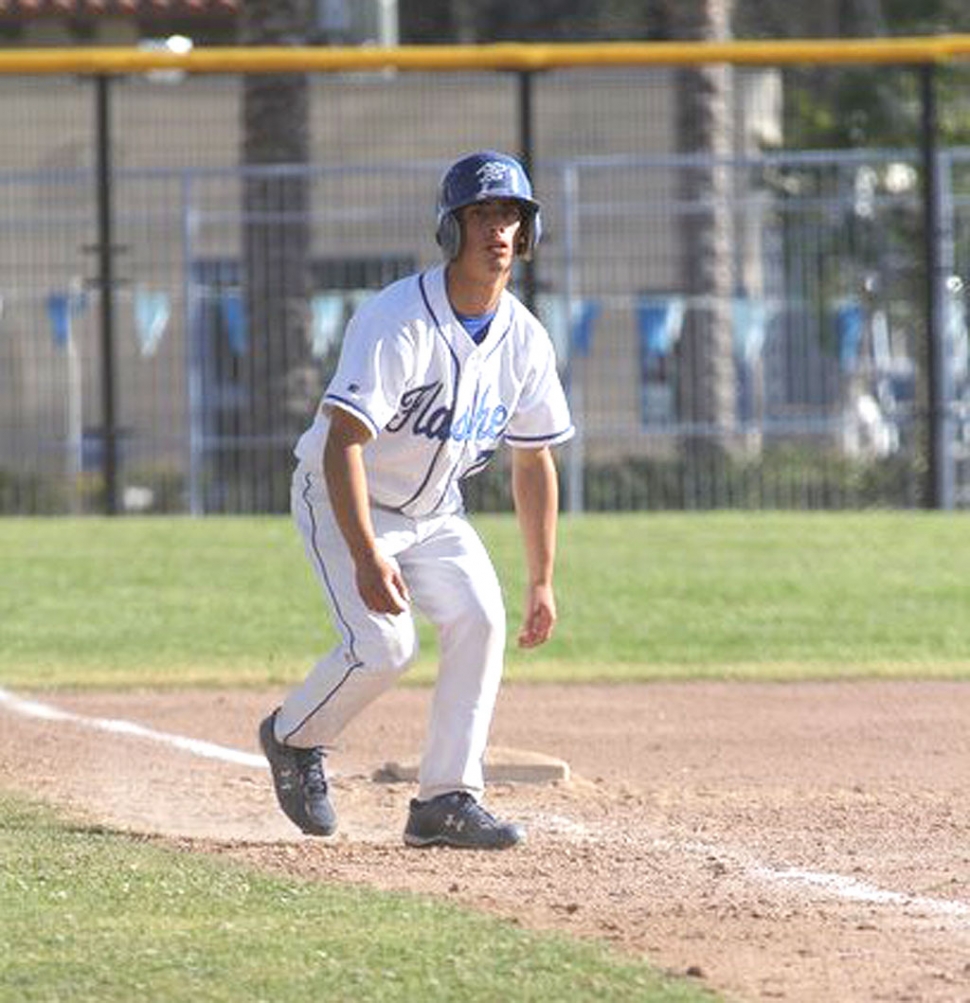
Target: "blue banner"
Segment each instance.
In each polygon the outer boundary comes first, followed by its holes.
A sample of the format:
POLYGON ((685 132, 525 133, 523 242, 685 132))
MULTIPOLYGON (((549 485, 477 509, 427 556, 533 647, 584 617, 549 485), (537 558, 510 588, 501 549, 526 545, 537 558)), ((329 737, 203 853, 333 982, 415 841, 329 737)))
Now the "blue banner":
POLYGON ((233 290, 224 290, 220 296, 220 307, 225 329, 230 348, 234 355, 241 356, 246 353, 248 346, 248 335, 244 304, 241 293, 233 290))
POLYGON ((135 324, 140 350, 143 357, 150 357, 155 354, 167 327, 171 313, 169 297, 167 293, 142 290, 137 290, 135 294, 135 324))
POLYGON ((86 305, 86 298, 83 292, 76 292, 72 291, 65 293, 52 293, 48 295, 46 302, 47 312, 51 326, 52 338, 55 347, 62 350, 66 348, 71 337, 73 318, 83 312, 86 305))

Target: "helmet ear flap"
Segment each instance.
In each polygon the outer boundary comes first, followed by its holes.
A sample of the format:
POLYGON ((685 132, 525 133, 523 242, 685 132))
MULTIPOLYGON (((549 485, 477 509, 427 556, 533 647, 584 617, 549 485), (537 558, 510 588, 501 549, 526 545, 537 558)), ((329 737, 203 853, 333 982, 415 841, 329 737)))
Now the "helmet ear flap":
MULTIPOLYGON (((456 212, 452 211, 443 216, 436 232, 436 239, 447 262, 457 257, 460 251, 462 237, 461 226, 456 212)), ((532 260, 533 253, 542 233, 541 217, 538 210, 530 212, 523 209, 521 229, 516 250, 519 256, 528 261, 532 260)))
POLYGON ((536 211, 531 213, 523 213, 522 223, 517 252, 525 261, 531 261, 535 248, 541 237, 542 229, 540 212, 536 211))
POLYGON ((442 218, 436 234, 436 238, 446 261, 453 260, 459 254, 461 242, 461 226, 454 212, 448 212, 442 218))

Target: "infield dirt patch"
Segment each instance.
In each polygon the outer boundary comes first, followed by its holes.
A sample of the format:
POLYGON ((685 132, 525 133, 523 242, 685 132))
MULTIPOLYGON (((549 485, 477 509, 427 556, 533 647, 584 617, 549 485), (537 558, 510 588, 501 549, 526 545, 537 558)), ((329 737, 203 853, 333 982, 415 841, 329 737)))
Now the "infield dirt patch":
MULTIPOLYGON (((65 806, 91 820, 294 874, 439 895, 532 927, 603 939, 671 971, 691 974, 729 999, 871 1003, 876 1000, 970 1002, 970 684, 939 682, 834 682, 813 684, 667 684, 566 687, 507 685, 501 693, 492 743, 561 757, 572 767, 569 781, 547 784, 493 784, 486 801, 496 813, 522 820, 530 831, 526 846, 495 854, 404 849, 400 837, 413 784, 377 782, 372 777, 384 762, 413 760, 420 747, 429 691, 401 688, 385 696, 354 723, 330 763, 341 832, 327 842, 300 836, 278 812, 265 768, 212 760, 138 736, 110 735, 83 721, 46 721, 0 706, 0 786, 65 806)), ((280 692, 183 692, 38 696, 38 700, 84 717, 116 718, 257 754, 257 722, 279 700, 280 692)))

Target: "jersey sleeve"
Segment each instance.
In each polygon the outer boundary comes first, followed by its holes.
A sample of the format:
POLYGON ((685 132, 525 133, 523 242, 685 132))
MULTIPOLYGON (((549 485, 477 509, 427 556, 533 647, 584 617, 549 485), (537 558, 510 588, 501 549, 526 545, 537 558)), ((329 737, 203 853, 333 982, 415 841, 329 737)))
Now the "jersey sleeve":
POLYGON ((535 364, 526 381, 516 409, 507 427, 505 439, 513 447, 537 447, 562 443, 571 438, 575 432, 565 394, 557 372, 555 355, 550 338, 543 329, 541 338, 535 338, 534 348, 538 351, 535 364))
POLYGON ((413 361, 413 344, 404 326, 390 322, 381 323, 380 313, 362 308, 348 323, 337 367, 322 400, 322 409, 342 408, 361 420, 375 437, 397 411, 401 396, 406 388, 413 361))

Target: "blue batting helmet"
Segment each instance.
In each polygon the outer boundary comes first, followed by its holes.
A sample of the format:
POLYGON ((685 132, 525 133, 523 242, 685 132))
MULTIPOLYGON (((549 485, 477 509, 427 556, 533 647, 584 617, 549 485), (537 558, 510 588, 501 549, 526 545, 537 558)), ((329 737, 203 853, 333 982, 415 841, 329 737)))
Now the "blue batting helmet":
POLYGON ((461 231, 457 213, 461 208, 475 203, 497 198, 514 199, 522 208, 522 237, 519 252, 524 259, 529 260, 541 234, 540 205, 533 197, 532 186, 522 164, 510 155, 490 150, 485 150, 463 157, 452 165, 441 180, 438 193, 436 238, 447 260, 452 260, 460 251, 461 231))

